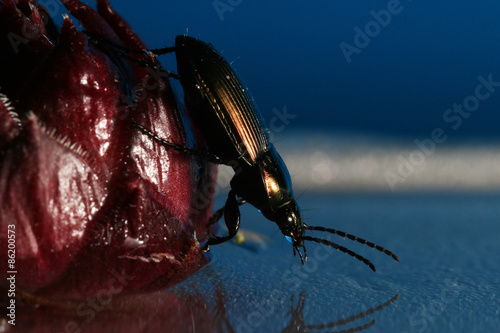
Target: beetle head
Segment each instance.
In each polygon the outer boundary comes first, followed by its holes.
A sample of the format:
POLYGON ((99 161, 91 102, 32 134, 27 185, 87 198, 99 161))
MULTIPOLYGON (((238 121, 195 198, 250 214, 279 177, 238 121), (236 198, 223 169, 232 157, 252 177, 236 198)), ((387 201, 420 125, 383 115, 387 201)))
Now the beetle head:
POLYGON ((288 241, 292 243, 294 254, 298 253, 303 264, 307 259, 307 255, 306 250, 304 244, 304 236, 305 228, 300 211, 296 202, 293 198, 292 200, 282 207, 277 215, 278 217, 276 221, 281 231, 288 241), (301 246, 304 252, 299 251, 301 246))
POLYGON ((399 258, 392 252, 382 247, 371 242, 348 233, 334 229, 317 226, 310 226, 304 223, 297 204, 293 198, 280 208, 274 215, 274 220, 278 225, 281 231, 293 247, 294 256, 298 253, 303 265, 307 259, 307 254, 304 242, 309 241, 319 243, 334 248, 351 256, 359 260, 370 267, 375 272, 375 267, 369 260, 354 252, 338 244, 326 239, 308 236, 304 235, 306 230, 313 231, 320 231, 338 235, 371 247, 392 257, 395 261, 399 262, 399 258), (302 248, 302 253, 300 248, 302 248))

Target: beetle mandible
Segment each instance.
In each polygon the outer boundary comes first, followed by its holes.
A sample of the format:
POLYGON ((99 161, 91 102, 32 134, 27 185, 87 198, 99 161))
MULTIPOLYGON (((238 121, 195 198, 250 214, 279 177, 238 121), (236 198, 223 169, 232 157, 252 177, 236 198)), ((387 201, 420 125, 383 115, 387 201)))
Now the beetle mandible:
POLYGON ((240 224, 239 204, 248 202, 259 210, 267 219, 276 223, 283 234, 292 244, 294 255, 298 253, 303 264, 308 259, 304 241, 310 241, 320 243, 337 249, 361 261, 375 271, 374 265, 366 258, 338 244, 328 240, 305 235, 306 230, 322 231, 345 237, 381 251, 399 262, 398 257, 389 250, 359 237, 334 229, 317 226, 310 226, 304 222, 294 196, 290 176, 285 164, 271 142, 259 111, 247 90, 242 84, 228 62, 209 44, 188 36, 182 35, 176 37, 175 46, 162 49, 149 50, 150 54, 159 55, 172 52, 176 54, 178 77, 183 88, 186 107, 193 121, 207 143, 208 152, 198 152, 190 148, 164 140, 140 125, 135 124, 142 132, 161 143, 180 151, 193 154, 198 154, 217 164, 225 164, 233 167, 235 174, 230 182, 231 189, 224 207, 216 212, 209 223, 216 223, 223 215, 229 235, 209 237, 205 248, 228 241, 237 234, 240 224))

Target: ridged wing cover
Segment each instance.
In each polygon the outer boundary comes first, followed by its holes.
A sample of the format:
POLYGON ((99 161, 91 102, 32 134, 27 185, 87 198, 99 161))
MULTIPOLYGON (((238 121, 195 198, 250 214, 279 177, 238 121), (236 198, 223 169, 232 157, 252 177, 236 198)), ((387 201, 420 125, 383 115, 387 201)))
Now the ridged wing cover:
MULTIPOLYGON (((183 86, 187 84, 194 85, 204 99, 211 104, 211 112, 215 112, 229 139, 240 157, 250 165, 254 164, 259 154, 269 149, 269 139, 262 118, 247 90, 241 83, 236 74, 224 58, 209 44, 188 36, 176 36, 176 53, 179 73, 183 86)), ((201 112, 198 110, 191 110, 191 112, 201 112)))

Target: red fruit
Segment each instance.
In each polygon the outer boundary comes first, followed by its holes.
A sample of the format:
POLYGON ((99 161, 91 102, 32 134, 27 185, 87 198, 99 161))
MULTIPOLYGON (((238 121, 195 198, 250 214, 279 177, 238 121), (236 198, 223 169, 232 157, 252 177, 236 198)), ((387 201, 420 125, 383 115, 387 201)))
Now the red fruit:
MULTIPOLYGON (((38 296, 70 298, 92 297, 112 286, 120 293, 158 289, 177 283, 195 272, 207 262, 198 242, 206 237, 206 223, 212 210, 214 167, 199 158, 164 147, 142 134, 132 126, 135 121, 169 141, 195 147, 199 142, 184 112, 178 110, 173 91, 165 78, 137 63, 98 49, 89 43, 88 39, 66 16, 59 35, 46 11, 33 1, 4 0, 0 5, 0 239, 1 284, 5 284, 7 271, 16 270, 16 288, 38 296), (9 225, 15 225, 15 265, 7 268, 7 238, 9 225), (116 288, 120 276, 123 281, 116 288)), ((72 15, 78 19, 85 30, 95 33, 127 48, 146 49, 145 45, 126 23, 114 12, 106 1, 98 1, 98 13, 79 1, 62 1, 72 15)), ((143 55, 142 59, 158 67, 156 60, 143 55)))

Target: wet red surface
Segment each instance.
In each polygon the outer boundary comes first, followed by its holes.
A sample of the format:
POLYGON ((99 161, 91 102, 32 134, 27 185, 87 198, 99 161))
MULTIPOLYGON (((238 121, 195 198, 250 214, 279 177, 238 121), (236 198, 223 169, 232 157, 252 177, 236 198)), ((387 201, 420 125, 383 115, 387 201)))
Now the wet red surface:
MULTIPOLYGON (((37 297, 75 299, 94 297, 107 290, 113 295, 160 289, 178 283, 195 272, 207 262, 199 244, 206 236, 206 222, 212 210, 212 195, 210 189, 216 168, 198 158, 161 146, 135 129, 132 125, 135 121, 173 143, 195 146, 200 142, 184 113, 178 110, 173 91, 164 76, 116 53, 95 47, 81 29, 97 34, 126 48, 145 49, 145 45, 120 16, 115 13, 107 1, 98 1, 97 11, 78 1, 62 1, 68 11, 80 22, 74 22, 67 17, 59 31, 45 10, 35 2, 5 0, 0 6, 0 218, 1 244, 6 244, 9 225, 15 225, 16 249, 15 256, 16 288, 37 297)), ((157 60, 144 55, 134 55, 159 69, 157 60)), ((1 251, 0 260, 4 268, 7 262, 7 251, 1 251)), ((1 280, 5 282, 8 269, 1 269, 1 280)))

